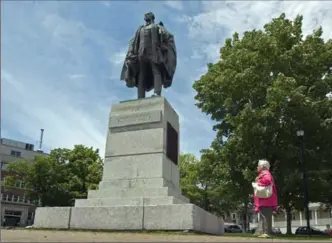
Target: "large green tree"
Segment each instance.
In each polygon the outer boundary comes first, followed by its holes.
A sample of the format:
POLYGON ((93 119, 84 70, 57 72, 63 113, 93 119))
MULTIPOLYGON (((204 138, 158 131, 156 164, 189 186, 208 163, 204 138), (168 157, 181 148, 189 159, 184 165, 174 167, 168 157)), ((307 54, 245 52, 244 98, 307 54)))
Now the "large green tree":
POLYGON ((96 188, 101 179, 103 163, 99 155, 99 151, 82 145, 76 145, 72 150, 59 148, 52 150, 48 156, 36 156, 33 161, 23 160, 15 162, 9 163, 6 169, 11 175, 6 177, 5 188, 14 187, 18 180, 22 180, 27 188, 26 193, 31 200, 40 200, 42 206, 65 206, 72 205, 75 198, 83 198, 87 196, 87 190, 96 188))
MULTIPOLYGON (((262 30, 254 30, 245 32, 241 38, 238 33, 234 33, 233 37, 226 40, 225 44, 220 51, 220 60, 213 64, 209 64, 207 73, 194 83, 194 88, 197 92, 196 98, 198 107, 204 112, 210 115, 217 123, 215 127, 217 134, 215 142, 223 145, 220 149, 232 154, 232 150, 239 152, 244 155, 235 159, 230 157, 224 159, 236 161, 250 183, 250 173, 254 171, 258 159, 267 158, 271 163, 276 182, 279 188, 279 203, 289 214, 293 208, 303 209, 303 190, 301 178, 301 169, 299 157, 299 139, 296 135, 296 130, 301 129, 305 131, 305 150, 304 155, 309 178, 310 201, 320 201, 324 195, 321 190, 331 190, 331 188, 322 189, 323 184, 316 178, 325 170, 331 171, 332 163, 331 139, 330 135, 332 131, 332 101, 325 96, 332 90, 332 40, 325 41, 322 37, 322 28, 319 28, 309 35, 304 37, 302 31, 302 16, 297 16, 293 21, 286 18, 284 13, 278 17, 266 24, 262 30)), ((288 216, 287 232, 291 232, 291 218, 288 216)))
POLYGON ((99 150, 97 148, 96 150, 91 147, 86 147, 82 145, 75 145, 73 149, 70 152, 67 157, 68 163, 71 190, 75 195, 77 197, 86 198, 88 189, 93 189, 97 188, 100 181, 102 177, 103 162, 99 154, 99 150))
POLYGON ((68 205, 72 197, 71 193, 69 189, 68 179, 66 176, 66 169, 64 165, 57 164, 51 157, 36 156, 34 161, 22 160, 15 162, 9 163, 6 169, 12 175, 5 177, 5 185, 7 189, 16 185, 19 180, 23 181, 26 188, 26 197, 34 201, 40 201, 41 206, 63 206, 68 205))
POLYGON ((217 158, 213 150, 203 150, 201 158, 199 161, 193 154, 181 154, 179 166, 180 168, 180 183, 183 194, 189 198, 191 202, 210 212, 220 216, 238 208, 238 203, 234 201, 233 194, 229 194, 229 192, 226 188, 225 180, 221 179, 222 176, 219 164, 220 162, 217 158))
MULTIPOLYGON (((209 151, 210 155, 209 159, 214 160, 217 162, 215 174, 222 183, 222 194, 223 198, 228 199, 229 208, 237 211, 242 220, 244 230, 246 230, 248 226, 247 220, 253 210, 252 193, 252 188, 250 182, 254 180, 255 176, 252 169, 247 167, 248 161, 252 160, 248 156, 242 149, 240 142, 232 137, 227 142, 227 146, 224 146, 218 142, 214 141, 209 151)), ((227 206, 223 205, 226 209, 227 206)))

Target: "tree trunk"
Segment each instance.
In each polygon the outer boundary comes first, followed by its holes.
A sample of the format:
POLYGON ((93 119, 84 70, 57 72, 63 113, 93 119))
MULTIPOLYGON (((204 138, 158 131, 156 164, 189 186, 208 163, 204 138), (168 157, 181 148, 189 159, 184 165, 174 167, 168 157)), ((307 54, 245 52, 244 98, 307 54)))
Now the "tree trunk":
POLYGON ((206 185, 205 184, 204 193, 204 210, 208 211, 209 213, 209 207, 210 209, 209 204, 210 204, 207 191, 208 190, 208 186, 206 185))
POLYGON ((85 178, 84 180, 83 178, 82 183, 81 193, 84 195, 87 193, 86 182, 85 178))
POLYGON ((286 217, 287 229, 287 233, 285 234, 291 235, 292 233, 291 220, 292 222, 292 214, 291 209, 292 208, 288 207, 286 209, 286 217))
POLYGON ((248 227, 247 223, 248 224, 247 220, 248 216, 247 218, 248 214, 248 202, 246 202, 244 203, 243 218, 243 228, 244 232, 247 232, 247 227, 248 227))

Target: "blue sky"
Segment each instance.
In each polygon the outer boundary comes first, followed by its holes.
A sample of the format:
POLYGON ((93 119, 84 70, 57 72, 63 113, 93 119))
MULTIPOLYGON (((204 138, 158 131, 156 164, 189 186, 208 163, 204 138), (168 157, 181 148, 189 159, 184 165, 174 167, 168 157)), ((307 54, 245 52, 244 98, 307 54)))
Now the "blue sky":
POLYGON ((238 1, 232 2, 200 1, 69 1, 2 1, 1 65, 2 97, 2 136, 35 144, 39 138, 40 128, 44 128, 44 149, 49 150, 58 147, 71 147, 75 144, 83 144, 99 148, 103 154, 105 144, 108 116, 112 103, 135 98, 137 90, 127 88, 123 82, 119 80, 120 71, 129 40, 139 25, 143 23, 143 13, 150 11, 154 12, 157 21, 163 21, 167 29, 174 34, 178 52, 178 64, 172 87, 164 91, 164 95, 179 114, 181 126, 181 151, 199 155, 199 149, 208 148, 215 134, 212 130, 213 122, 195 106, 193 84, 206 70, 206 63, 218 60, 220 48, 226 38, 231 36, 234 31, 241 32, 255 28, 262 28, 265 23, 284 12, 292 19, 298 14, 304 15, 304 34, 308 33, 319 26, 323 26, 325 38, 332 38, 332 2, 324 1, 288 1, 284 2, 262 1, 238 1))

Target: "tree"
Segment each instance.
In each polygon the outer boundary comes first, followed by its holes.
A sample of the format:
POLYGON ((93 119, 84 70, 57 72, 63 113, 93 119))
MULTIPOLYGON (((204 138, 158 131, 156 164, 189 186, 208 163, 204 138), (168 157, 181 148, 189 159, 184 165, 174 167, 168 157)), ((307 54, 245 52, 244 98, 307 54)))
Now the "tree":
POLYGON ((35 201, 40 200, 42 206, 63 206, 68 205, 71 198, 71 193, 70 193, 66 179, 64 176, 65 168, 62 166, 55 163, 51 158, 39 156, 36 156, 33 162, 26 160, 22 160, 15 162, 9 163, 7 167, 8 172, 13 175, 6 177, 6 188, 16 185, 18 180, 22 180, 27 189, 26 192, 26 196, 35 201))
POLYGON ((180 184, 184 195, 188 197, 192 203, 210 212, 220 216, 224 215, 224 213, 229 212, 237 208, 238 206, 231 196, 225 188, 225 182, 218 173, 221 170, 218 170, 219 161, 216 159, 216 155, 210 150, 204 150, 202 153, 201 160, 198 160, 193 154, 181 154, 179 166, 180 168, 180 184))
POLYGON ((102 174, 103 162, 99 154, 99 149, 94 150, 92 147, 89 148, 82 145, 75 145, 73 150, 70 151, 67 156, 69 172, 71 190, 75 195, 76 198, 86 198, 88 189, 97 189, 98 185, 102 178, 102 174))
POLYGON ((179 162, 180 182, 180 186, 184 195, 189 198, 192 203, 196 204, 197 200, 198 202, 200 198, 201 197, 198 186, 198 175, 199 177, 198 170, 198 166, 199 160, 192 154, 181 154, 180 157, 179 162))
MULTIPOLYGON (((307 168, 309 172, 310 201, 321 200, 322 196, 319 192, 322 184, 315 178, 325 169, 331 169, 331 142, 330 135, 332 131, 332 101, 325 96, 332 90, 332 40, 324 41, 322 37, 322 27, 304 38, 302 32, 302 16, 298 16, 292 21, 286 18, 285 13, 265 25, 263 30, 246 31, 241 39, 238 33, 234 33, 233 37, 226 40, 225 45, 220 49, 221 59, 216 64, 209 63, 207 73, 194 83, 194 89, 198 92, 195 98, 198 102, 197 106, 204 112, 210 115, 217 123, 214 128, 217 132, 215 143, 224 145, 220 149, 232 154, 233 149, 242 153, 245 157, 236 159, 237 163, 242 160, 241 166, 243 171, 254 172, 256 164, 258 159, 265 158, 271 162, 272 168, 279 191, 280 204, 286 211, 289 216, 292 208, 303 209, 303 191, 299 160, 299 141, 296 135, 296 129, 303 129, 305 133, 305 156, 307 168)), ((291 218, 288 216, 287 232, 291 232, 291 218)))
POLYGON ((221 146, 221 144, 215 141, 212 144, 212 149, 215 159, 219 161, 218 167, 218 172, 219 180, 222 180, 223 194, 224 197, 228 198, 230 204, 232 209, 237 211, 242 219, 244 231, 248 226, 247 220, 249 216, 253 209, 253 202, 251 182, 255 179, 255 174, 252 169, 253 168, 248 169, 248 161, 252 160, 248 156, 243 150, 241 145, 241 141, 237 141, 235 137, 231 137, 227 142, 227 146, 221 146))
POLYGON ((72 205, 75 198, 85 198, 87 195, 87 190, 97 188, 102 175, 102 170, 103 164, 98 151, 81 145, 75 145, 73 150, 57 148, 51 151, 49 157, 40 156, 36 156, 34 161, 22 160, 8 164, 7 169, 11 176, 7 176, 5 184, 6 188, 14 186, 18 180, 22 180, 25 184, 27 188, 26 192, 27 196, 33 200, 40 200, 42 206, 68 206, 72 205))

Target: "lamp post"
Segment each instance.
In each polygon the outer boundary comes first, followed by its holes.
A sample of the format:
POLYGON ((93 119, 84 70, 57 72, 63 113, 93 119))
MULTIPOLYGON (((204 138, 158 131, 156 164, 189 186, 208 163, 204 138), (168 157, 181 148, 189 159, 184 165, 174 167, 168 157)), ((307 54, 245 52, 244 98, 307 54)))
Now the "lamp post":
POLYGON ((310 218, 309 215, 309 200, 308 191, 307 176, 305 167, 304 154, 304 131, 302 130, 298 130, 296 133, 297 135, 300 139, 300 159, 302 174, 303 183, 304 187, 304 208, 306 212, 307 231, 309 237, 310 236, 311 236, 310 218))

